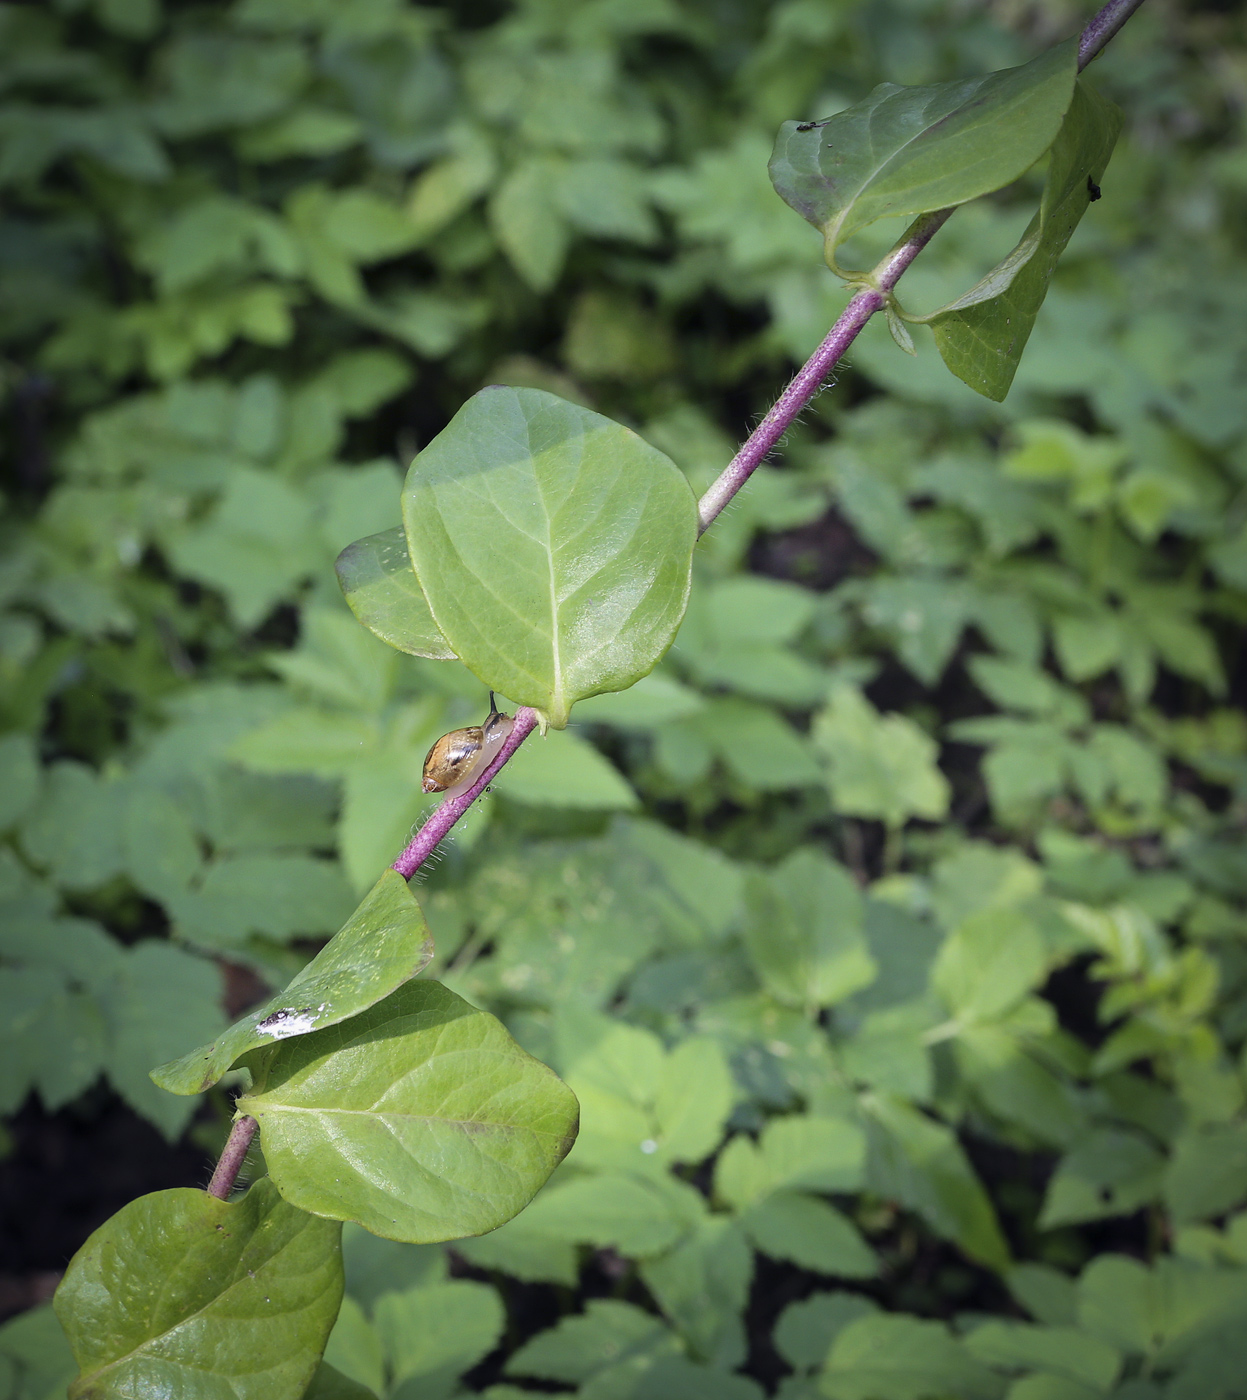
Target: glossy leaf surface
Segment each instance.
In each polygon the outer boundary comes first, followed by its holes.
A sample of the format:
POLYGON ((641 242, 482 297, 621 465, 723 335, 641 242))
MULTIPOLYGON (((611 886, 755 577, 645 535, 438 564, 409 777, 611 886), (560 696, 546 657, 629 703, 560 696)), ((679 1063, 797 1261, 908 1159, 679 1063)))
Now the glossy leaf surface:
POLYGON ((341 589, 354 615, 377 636, 400 651, 432 659, 452 659, 455 654, 436 626, 411 562, 403 528, 398 527, 357 540, 341 552, 335 566, 341 589))
POLYGON ((81 1371, 68 1393, 75 1400, 109 1400, 139 1396, 176 1396, 181 1400, 298 1400, 312 1378, 339 1307, 343 1286, 339 1224, 306 1214, 283 1201, 270 1181, 262 1178, 237 1202, 227 1203, 196 1189, 161 1190, 130 1203, 95 1232, 71 1261, 54 1304, 81 1371))
POLYGON ((437 983, 418 981, 403 987, 344 1027, 321 1031, 273 1048, 258 1064, 255 1090, 238 1101, 239 1110, 258 1119, 269 1170, 286 1199, 314 1213, 356 1222, 387 1238, 428 1242, 482 1233, 508 1220, 527 1203, 572 1146, 579 1112, 572 1092, 549 1070, 522 1050, 495 1018, 479 1011, 437 983))
POLYGON ((973 288, 929 319, 944 363, 963 381, 987 397, 1000 402, 1006 396, 1060 256, 1089 205, 1106 168, 1121 126, 1121 113, 1114 105, 1080 82, 1053 148, 1040 209, 1012 253, 973 288))
POLYGON ((670 644, 687 602, 691 554, 697 527, 695 500, 686 480, 671 461, 628 429, 543 391, 493 386, 475 395, 413 462, 403 492, 403 508, 409 551, 436 623, 455 653, 489 687, 537 710, 560 729, 577 699, 626 687, 649 672, 670 644))
POLYGON ((885 216, 911 216, 959 204, 1004 187, 1028 169, 1054 142, 1071 99, 1076 69, 1077 39, 1071 39, 1020 67, 966 79, 915 87, 881 83, 865 100, 821 123, 787 122, 781 127, 769 168, 777 193, 824 234, 829 254, 856 231, 885 216))
POLYGON ((213 1085, 244 1053, 345 1020, 375 1004, 426 966, 433 954, 433 944, 421 911, 405 880, 395 870, 386 871, 345 925, 284 989, 238 1021, 214 1041, 151 1072, 156 1084, 176 1094, 195 1094, 213 1085))

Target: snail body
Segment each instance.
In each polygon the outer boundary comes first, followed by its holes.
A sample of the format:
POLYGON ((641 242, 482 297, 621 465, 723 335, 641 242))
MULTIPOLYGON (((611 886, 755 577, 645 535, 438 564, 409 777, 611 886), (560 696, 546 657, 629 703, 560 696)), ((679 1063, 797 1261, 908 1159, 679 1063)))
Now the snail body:
POLYGON ((498 712, 492 691, 490 695, 491 710, 483 724, 454 730, 437 740, 426 757, 423 769, 422 788, 425 793, 441 793, 456 795, 465 789, 471 781, 493 758, 513 728, 513 717, 498 712))

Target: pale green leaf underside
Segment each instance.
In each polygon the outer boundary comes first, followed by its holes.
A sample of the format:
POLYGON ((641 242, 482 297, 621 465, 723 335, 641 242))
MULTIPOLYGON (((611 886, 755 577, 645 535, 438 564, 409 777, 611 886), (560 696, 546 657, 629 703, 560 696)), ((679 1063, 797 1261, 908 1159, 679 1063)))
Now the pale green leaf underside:
POLYGON ((317 1219, 283 1202, 270 1180, 261 1179, 239 1200, 229 1204, 190 1187, 163 1191, 134 1200, 98 1229, 72 1260, 55 1297, 55 1307, 82 1373, 68 1391, 73 1400, 131 1400, 136 1396, 177 1396, 179 1400, 299 1400, 312 1377, 341 1302, 343 1279, 338 1222, 317 1219))
POLYGON ((564 726, 573 703, 590 695, 625 688, 650 671, 671 643, 686 606, 697 523, 695 500, 687 481, 671 461, 628 429, 543 391, 493 386, 476 394, 414 461, 403 492, 403 513, 410 554, 436 624, 455 653, 490 688, 542 713, 556 727, 564 726))
POLYGON ((777 192, 800 214, 824 232, 829 254, 855 232, 886 216, 911 216, 960 204, 1008 185, 1034 163, 1052 144, 1071 99, 1076 73, 1077 41, 1074 37, 1022 66, 977 77, 916 87, 881 84, 861 102, 819 124, 788 122, 781 127, 769 169, 777 192))
POLYGON ((453 659, 454 654, 434 621, 410 560, 403 527, 398 527, 357 540, 341 552, 335 566, 341 589, 355 617, 386 643, 406 653, 437 660, 453 659))
POLYGON ((473 1007, 437 983, 416 980, 350 1022, 273 1048, 258 1067, 256 1090, 238 1101, 239 1110, 258 1119, 268 1168, 286 1200, 316 1214, 357 1222, 383 1237, 424 1243, 483 1233, 510 1219, 529 1201, 570 1148, 575 1136, 579 1110, 573 1094, 549 1069, 523 1051, 495 1018, 473 1007))
POLYGON ((1120 109, 1080 82, 1053 148, 1040 209, 1011 254, 965 295, 925 319, 931 323, 939 350, 948 368, 974 390, 998 402, 1006 396, 1059 258, 1091 201, 1091 186, 1100 182, 1122 125, 1120 109))
POLYGON ((228 1069, 249 1051, 343 1021, 372 1006, 425 967, 433 955, 433 943, 417 901, 402 876, 387 869, 344 926, 281 992, 250 1012, 211 1043, 153 1070, 150 1077, 161 1087, 178 1094, 196 1094, 215 1084, 228 1069))

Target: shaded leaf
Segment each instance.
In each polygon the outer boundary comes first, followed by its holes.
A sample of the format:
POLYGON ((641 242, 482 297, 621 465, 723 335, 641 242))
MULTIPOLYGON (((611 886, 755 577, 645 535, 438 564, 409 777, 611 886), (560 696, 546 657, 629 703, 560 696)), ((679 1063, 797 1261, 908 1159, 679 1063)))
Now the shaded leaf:
POLYGON ((997 402, 1006 396, 1058 260, 1091 201, 1091 189, 1102 178, 1123 121, 1119 109, 1079 81, 1052 152, 1039 211, 1012 252, 975 287, 928 318, 941 355, 949 369, 972 388, 997 402))
POLYGON ((385 997, 429 963, 434 949, 420 909, 406 882, 396 871, 387 870, 345 925, 283 990, 241 1019, 215 1041, 152 1071, 151 1077, 160 1087, 179 1094, 195 1094, 213 1085, 244 1053, 351 1018, 385 997))
POLYGON ((829 257, 842 241, 882 216, 913 215, 957 205, 1010 184, 1040 157, 1056 137, 1073 92, 1078 41, 1074 37, 1021 66, 978 77, 911 88, 885 83, 875 88, 865 100, 820 123, 784 122, 769 167, 776 190, 796 211, 824 232, 829 257))
POLYGON ((404 529, 400 526, 356 541, 341 552, 335 566, 341 588, 354 615, 377 636, 403 652, 435 659, 451 659, 455 656, 433 620, 409 556, 404 529))

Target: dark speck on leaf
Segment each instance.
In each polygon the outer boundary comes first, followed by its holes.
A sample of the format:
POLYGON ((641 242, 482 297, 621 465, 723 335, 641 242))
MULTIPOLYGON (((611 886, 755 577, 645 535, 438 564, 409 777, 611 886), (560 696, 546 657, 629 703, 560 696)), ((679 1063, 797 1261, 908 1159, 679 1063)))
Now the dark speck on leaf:
POLYGON ((1100 187, 1088 175, 1087 182, 1087 189, 1091 203, 1100 199, 1102 193, 1100 187))

